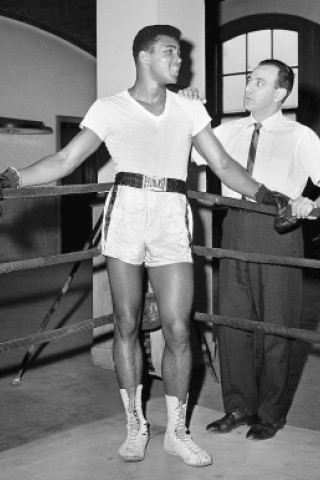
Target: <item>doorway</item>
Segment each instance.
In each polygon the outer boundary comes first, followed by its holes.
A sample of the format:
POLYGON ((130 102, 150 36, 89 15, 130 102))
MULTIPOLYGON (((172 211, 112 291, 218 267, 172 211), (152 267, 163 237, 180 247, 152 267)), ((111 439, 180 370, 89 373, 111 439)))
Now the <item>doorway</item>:
MULTIPOLYGON (((61 243, 61 253, 68 253, 82 250, 92 229, 92 203, 96 197, 95 193, 91 194, 85 194, 65 195, 60 197, 60 221, 61 243)), ((61 179, 60 185, 78 185, 98 182, 98 159, 105 157, 106 162, 108 159, 108 154, 103 143, 98 150, 88 158, 68 176, 61 179)), ((66 146, 79 131, 79 125, 82 119, 77 117, 67 117, 57 116, 58 150, 66 146)))

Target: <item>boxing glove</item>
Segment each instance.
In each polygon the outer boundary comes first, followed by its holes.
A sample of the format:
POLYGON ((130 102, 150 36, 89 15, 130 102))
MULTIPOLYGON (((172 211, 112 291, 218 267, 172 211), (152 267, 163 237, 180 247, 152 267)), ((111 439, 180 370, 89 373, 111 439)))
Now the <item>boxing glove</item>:
POLYGON ((290 202, 290 198, 283 194, 279 192, 275 191, 271 191, 261 184, 258 189, 255 198, 257 202, 267 205, 272 205, 276 207, 277 212, 274 221, 274 226, 275 230, 279 233, 285 233, 293 229, 296 225, 298 221, 298 218, 292 214, 292 210, 290 202))

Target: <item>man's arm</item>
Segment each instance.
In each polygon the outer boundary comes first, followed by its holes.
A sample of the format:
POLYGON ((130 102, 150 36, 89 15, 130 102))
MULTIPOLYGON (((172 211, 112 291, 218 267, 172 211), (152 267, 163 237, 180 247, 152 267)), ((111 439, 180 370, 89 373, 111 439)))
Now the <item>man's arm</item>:
POLYGON ((243 167, 229 156, 218 139, 217 138, 212 131, 210 124, 208 124, 206 128, 193 137, 193 143, 198 152, 202 155, 215 174, 220 178, 222 182, 230 188, 248 197, 255 199, 260 184, 255 180, 251 176, 243 167))
POLYGON ((98 148, 101 143, 100 139, 94 132, 87 128, 84 128, 63 149, 56 153, 43 158, 35 163, 25 168, 19 170, 20 180, 21 186, 25 187, 30 186, 46 184, 57 180, 70 174, 88 157, 98 148))
POLYGON ((193 142, 197 150, 205 159, 212 170, 221 180, 226 185, 230 188, 246 196, 254 199, 259 203, 276 206, 277 213, 274 223, 275 230, 279 233, 284 233, 295 227, 298 220, 296 216, 293 216, 290 198, 278 192, 269 191, 263 184, 260 184, 253 179, 243 167, 230 157, 212 131, 210 124, 207 127, 194 137, 193 142))

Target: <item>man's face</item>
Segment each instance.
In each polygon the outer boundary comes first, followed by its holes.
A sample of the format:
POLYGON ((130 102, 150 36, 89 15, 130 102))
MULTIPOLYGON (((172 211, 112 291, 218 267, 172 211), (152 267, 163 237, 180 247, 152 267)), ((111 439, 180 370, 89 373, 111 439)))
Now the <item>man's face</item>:
POLYGON ((152 47, 149 53, 149 61, 150 71, 154 80, 162 84, 176 83, 178 78, 181 64, 180 51, 180 47, 179 42, 173 38, 166 36, 159 36, 158 40, 152 47))
POLYGON ((277 67, 270 65, 262 65, 253 70, 252 74, 247 77, 247 83, 244 98, 244 108, 254 114, 257 113, 261 116, 267 116, 273 114, 279 107, 279 101, 278 96, 279 90, 276 86, 278 71, 277 67))

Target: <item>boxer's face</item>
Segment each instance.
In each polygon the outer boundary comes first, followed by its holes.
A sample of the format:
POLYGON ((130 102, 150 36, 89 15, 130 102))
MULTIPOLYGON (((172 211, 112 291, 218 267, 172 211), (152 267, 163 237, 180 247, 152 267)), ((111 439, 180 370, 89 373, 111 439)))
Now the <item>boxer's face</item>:
POLYGON ((176 83, 177 81, 182 61, 180 57, 180 46, 178 41, 171 37, 163 35, 160 35, 155 43, 154 43, 149 52, 144 52, 147 56, 146 58, 151 76, 157 83, 164 84, 176 83))

